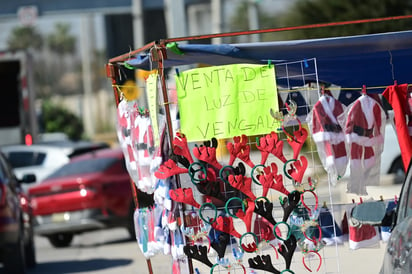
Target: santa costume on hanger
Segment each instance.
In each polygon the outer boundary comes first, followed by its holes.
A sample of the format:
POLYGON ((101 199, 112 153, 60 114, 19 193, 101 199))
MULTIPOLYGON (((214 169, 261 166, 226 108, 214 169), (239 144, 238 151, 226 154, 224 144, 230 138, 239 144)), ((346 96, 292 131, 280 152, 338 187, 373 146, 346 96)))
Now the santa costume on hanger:
POLYGON ((384 111, 381 106, 377 101, 366 94, 366 89, 364 88, 362 95, 352 104, 348 108, 346 118, 346 122, 344 130, 347 144, 349 148, 350 156, 350 179, 348 183, 348 192, 360 195, 367 195, 366 185, 375 185, 379 184, 380 176, 380 159, 383 148, 384 140, 386 116, 384 111))
POLYGON ((344 109, 341 103, 334 98, 331 94, 326 91, 319 99, 308 116, 308 120, 309 128, 312 133, 313 139, 316 144, 319 156, 324 168, 330 176, 330 181, 334 186, 340 177, 344 175, 348 161, 345 143, 345 136, 341 127, 338 122, 337 117, 344 113, 344 109))
POLYGON ((400 147, 403 164, 405 172, 409 165, 410 160, 412 156, 412 98, 411 93, 412 91, 408 84, 403 84, 399 85, 395 84, 386 88, 382 95, 384 96, 392 107, 394 112, 394 117, 396 130, 400 147))

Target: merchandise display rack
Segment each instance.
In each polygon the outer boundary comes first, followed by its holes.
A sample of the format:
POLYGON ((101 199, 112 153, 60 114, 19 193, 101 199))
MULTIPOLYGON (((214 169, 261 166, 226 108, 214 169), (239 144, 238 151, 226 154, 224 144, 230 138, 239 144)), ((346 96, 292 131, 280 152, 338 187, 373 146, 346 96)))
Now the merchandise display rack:
MULTIPOLYGON (((304 98, 304 102, 296 105, 296 114, 303 113, 305 114, 295 116, 300 120, 303 127, 307 127, 306 122, 306 115, 319 98, 320 92, 317 75, 316 58, 290 62, 286 62, 275 66, 279 97, 282 102, 294 104, 293 97, 296 92, 304 98)), ((237 256, 242 250, 239 246, 239 238, 236 242, 233 238, 226 249, 225 255, 221 260, 221 265, 215 263, 217 255, 213 250, 207 256, 213 264, 211 273, 227 273, 229 268, 221 266, 229 263, 231 273, 243 273, 248 266, 248 260, 258 255, 270 255, 278 257, 273 260, 273 266, 281 272, 285 266, 285 262, 281 260, 275 246, 269 242, 259 244, 258 249, 252 253, 243 252, 242 260, 243 266, 239 262, 237 256)), ((292 272, 297 273, 308 272, 320 265, 319 273, 339 273, 338 245, 334 243, 335 248, 327 247, 320 250, 317 256, 303 254, 301 248, 297 246, 290 263, 292 272)), ((303 182, 310 177, 320 185, 329 186, 327 177, 318 159, 316 148, 309 135, 300 154, 308 159, 309 164, 305 173, 303 182)), ((160 84, 160 89, 166 120, 169 141, 171 145, 175 135, 170 107, 173 102, 169 102, 169 90, 160 58, 157 62, 160 84)), ((196 231, 201 231, 206 223, 197 217, 197 223, 186 224, 191 214, 199 217, 199 210, 192 207, 179 203, 180 218, 185 222, 184 226, 189 226, 196 231)), ((309 195, 305 195, 306 204, 314 206, 316 201, 318 207, 327 204, 333 217, 333 202, 331 192, 325 192, 320 195, 315 188, 317 201, 309 195)), ((189 176, 182 174, 176 177, 176 188, 193 188, 193 198, 201 204, 205 201, 204 195, 197 191, 191 181, 189 176)), ((269 190, 267 197, 273 204, 273 219, 282 221, 282 208, 279 202, 282 197, 277 191, 269 190)), ((189 273, 206 273, 210 272, 210 268, 196 260, 180 260, 187 265, 189 273)), ((294 153, 287 144, 287 135, 278 128, 274 130, 284 143, 284 156, 291 161, 294 153)), ((248 137, 247 144, 254 151, 250 154, 256 163, 260 163, 260 155, 256 147, 256 139, 264 136, 248 137)), ((214 208, 215 212, 210 212, 211 208, 207 206, 202 208, 202 218, 207 219, 215 214, 225 212, 225 205, 219 205, 214 208)), ((234 222, 235 227, 245 235, 243 241, 250 241, 246 238, 262 236, 254 233, 246 233, 245 224, 237 218, 234 222)), ((219 155, 217 160, 221 163, 228 163, 228 149, 217 147, 219 155)), ((271 163, 276 163, 280 174, 286 165, 270 155, 265 165, 269 167, 271 163)), ((289 124, 285 126, 286 132, 292 132, 299 127, 296 119, 292 119, 289 124)), ((282 174, 285 188, 293 192, 294 188, 291 180, 282 174)), ((251 190, 257 198, 263 189, 257 184, 252 184, 251 190)), ((119 93, 116 77, 112 77, 115 90, 115 96, 118 103, 119 93)), ((223 195, 228 198, 234 195, 228 190, 223 183, 223 195)), ((154 47, 149 51, 156 50, 158 56, 162 54, 162 48, 154 47)), ((288 115, 288 111, 284 105, 279 109, 283 114, 288 115)), ((218 140, 218 144, 222 145, 232 140, 218 140)), ((239 203, 236 207, 228 206, 229 210, 239 210, 239 203)), ((151 262, 148 258, 148 270, 152 273, 151 262)), ((197 244, 207 244, 204 240, 198 239, 197 244)), ((251 168, 247 167, 246 176, 251 172, 251 168)), ((259 222, 254 229, 260 231, 259 222)), ((190 245, 189 240, 186 236, 186 244, 190 245)), ((112 67, 110 73, 117 73, 112 67)), ((266 273, 271 273, 264 270, 256 271, 266 273)), ((236 199, 232 199, 232 204, 236 204, 236 199)), ((156 67, 156 61, 152 64, 156 67)), ((192 147, 196 144, 188 144, 192 147)), ((234 164, 238 164, 238 159, 234 164)))
MULTIPOLYGON (((180 269, 180 273, 305 273, 309 272, 326 273, 340 273, 338 246, 344 241, 337 238, 344 234, 339 227, 343 211, 348 212, 348 207, 335 203, 332 188, 336 179, 326 172, 319 158, 317 147, 310 133, 310 112, 324 93, 324 84, 319 81, 316 57, 301 60, 279 63, 275 60, 260 60, 259 65, 266 61, 269 66, 274 63, 279 108, 279 112, 270 114, 280 125, 266 135, 252 136, 235 136, 231 139, 208 140, 204 142, 189 143, 187 148, 194 160, 182 173, 182 162, 173 159, 179 172, 173 174, 169 193, 174 202, 173 217, 180 220, 179 227, 183 234, 184 254, 173 259, 180 269), (265 138, 279 144, 283 142, 280 152, 271 152, 266 161, 261 161, 262 153, 259 147, 265 138), (218 168, 211 163, 195 157, 195 149, 201 154, 200 148, 205 151, 216 154, 218 168), (270 173, 276 176, 277 187, 271 185, 262 199, 261 193, 265 191, 263 178, 270 173), (241 155, 250 150, 247 157, 232 159, 233 154, 229 148, 240 143, 241 155), (327 243, 320 240, 324 231, 328 231, 330 238, 327 243), (307 134, 302 143, 297 139, 304 135, 305 130, 307 134), (214 175, 209 173, 209 168, 215 169, 214 175), (269 227, 272 236, 266 235, 269 227), (292 145, 294 141, 299 142, 297 146, 292 145), (183 204, 182 195, 186 200, 183 204), (214 180, 207 180, 211 176, 214 180)), ((181 142, 185 139, 184 132, 179 132, 177 115, 171 109, 179 106, 171 94, 175 91, 172 69, 165 66, 170 43, 178 51, 176 42, 289 30, 285 29, 266 30, 175 38, 153 42, 135 51, 110 59, 106 67, 107 76, 111 79, 117 106, 124 98, 121 85, 124 75, 123 70, 136 69, 127 62, 139 54, 149 58, 151 73, 156 72, 158 107, 165 120, 165 139, 169 152, 173 151, 176 138, 181 142)), ((135 203, 139 206, 137 184, 131 180, 135 203)), ((327 27, 331 24, 318 24, 311 26, 301 26, 293 29, 327 27)), ((372 20, 360 20, 340 23, 340 25, 367 23, 372 20)), ((154 273, 149 255, 147 262, 149 274, 154 273)), ((403 19, 408 17, 376 19, 382 21, 403 19)), ((188 66, 180 67, 175 67, 177 75, 180 69, 185 70, 188 66)), ((142 90, 147 90, 146 83, 142 82, 142 90)), ((185 58, 183 53, 177 58, 185 58)), ((203 65, 195 63, 189 66, 203 65)))

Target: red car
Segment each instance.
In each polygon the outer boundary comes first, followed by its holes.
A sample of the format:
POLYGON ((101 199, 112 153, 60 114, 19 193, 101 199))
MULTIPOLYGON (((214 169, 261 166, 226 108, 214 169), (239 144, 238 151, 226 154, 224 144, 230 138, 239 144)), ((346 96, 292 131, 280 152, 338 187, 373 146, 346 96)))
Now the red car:
POLYGON ((131 236, 134 236, 133 216, 134 208, 130 178, 126 168, 122 150, 109 148, 95 151, 72 158, 70 162, 57 170, 39 184, 29 188, 29 195, 32 200, 35 219, 35 233, 48 238, 53 247, 66 247, 70 245, 75 234, 112 227, 124 227, 128 229, 131 236))
POLYGON ((21 183, 31 183, 35 181, 35 176, 32 174, 27 174, 19 181, 14 174, 11 166, 4 155, 0 152, 0 261, 3 265, 6 273, 12 273, 21 274, 26 273, 26 267, 31 268, 36 266, 35 247, 32 224, 32 210, 30 201, 21 188, 21 183))

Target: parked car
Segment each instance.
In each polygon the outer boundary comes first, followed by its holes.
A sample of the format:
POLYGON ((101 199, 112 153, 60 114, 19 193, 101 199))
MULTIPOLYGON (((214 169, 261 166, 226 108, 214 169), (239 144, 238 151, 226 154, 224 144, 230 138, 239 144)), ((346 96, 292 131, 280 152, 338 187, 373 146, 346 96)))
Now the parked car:
MULTIPOLYGON (((40 182, 53 172, 70 161, 70 158, 80 154, 95 150, 110 147, 105 143, 96 143, 83 141, 79 142, 66 141, 57 141, 41 144, 35 144, 30 146, 24 145, 10 145, 1 147, 1 151, 5 154, 11 164, 18 179, 22 178, 23 174, 32 173, 36 175, 36 183, 40 182)), ((24 189, 27 190, 28 186, 24 186, 24 189)))
POLYGON ((30 198, 21 190, 21 183, 30 183, 35 180, 35 176, 31 174, 24 175, 22 181, 19 181, 13 172, 12 168, 4 155, 0 152, 0 260, 4 267, 6 273, 26 273, 26 267, 34 267, 36 264, 33 227, 33 218, 30 198))
POLYGON ((388 218, 394 220, 390 237, 385 250, 383 264, 380 273, 383 274, 390 274, 394 273, 401 274, 408 274, 412 273, 412 164, 410 164, 404 181, 397 206, 393 218, 388 218))
POLYGON ((8 159, 18 179, 21 179, 25 173, 32 173, 36 175, 36 182, 40 182, 57 169, 70 161, 69 156, 59 148, 45 145, 33 145, 29 146, 23 145, 12 145, 8 146, 1 147, 2 151, 8 159))
POLYGON ((69 158, 88 152, 105 148, 109 148, 110 147, 107 143, 103 142, 81 141, 62 140, 60 141, 47 141, 49 142, 44 141, 37 144, 42 145, 48 145, 46 146, 56 147, 63 151, 69 158))
POLYGON ((396 177, 397 182, 403 182, 404 177, 405 175, 405 171, 403 165, 400 149, 399 142, 397 138, 397 134, 392 124, 388 123, 386 126, 385 130, 384 149, 381 156, 381 174, 394 174, 397 178, 396 177))
POLYGON ((66 247, 70 245, 75 234, 112 227, 124 227, 128 229, 131 236, 134 236, 133 216, 134 208, 130 178, 126 168, 122 149, 109 149, 98 150, 73 157, 70 162, 57 170, 39 184, 29 188, 29 194, 33 203, 35 219, 35 233, 48 238, 53 247, 66 247))

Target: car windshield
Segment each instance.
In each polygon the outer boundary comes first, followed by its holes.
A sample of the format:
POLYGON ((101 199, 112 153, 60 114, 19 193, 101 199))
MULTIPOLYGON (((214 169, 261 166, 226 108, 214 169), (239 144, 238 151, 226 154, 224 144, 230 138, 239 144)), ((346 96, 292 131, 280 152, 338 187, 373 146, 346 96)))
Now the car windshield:
POLYGON ((57 170, 49 176, 48 175, 47 179, 67 176, 79 174, 91 173, 98 172, 102 172, 119 160, 115 158, 95 158, 91 159, 84 160, 71 162, 57 170))
POLYGON ((13 168, 17 168, 24 167, 40 165, 42 164, 46 156, 46 154, 45 153, 41 153, 26 151, 19 151, 17 152, 11 152, 8 154, 8 158, 10 163, 13 168))

